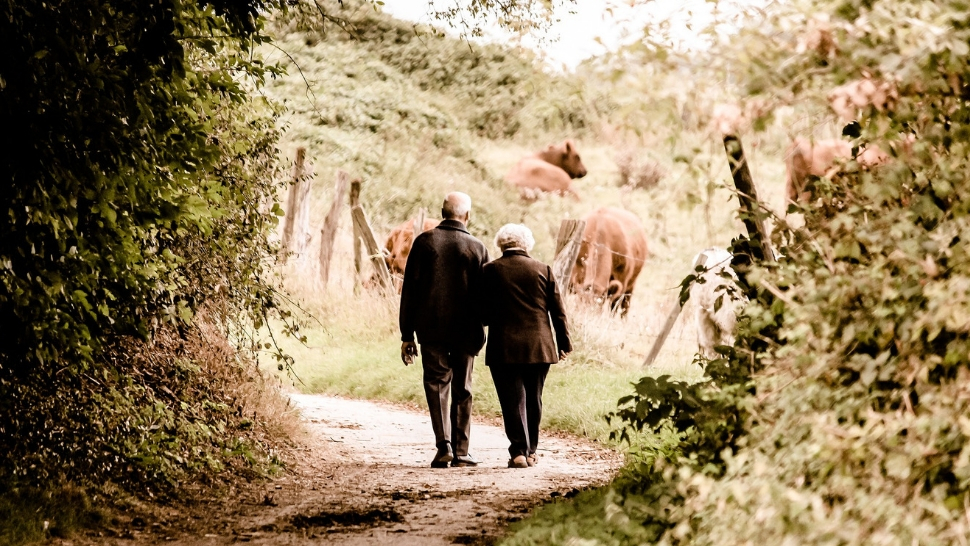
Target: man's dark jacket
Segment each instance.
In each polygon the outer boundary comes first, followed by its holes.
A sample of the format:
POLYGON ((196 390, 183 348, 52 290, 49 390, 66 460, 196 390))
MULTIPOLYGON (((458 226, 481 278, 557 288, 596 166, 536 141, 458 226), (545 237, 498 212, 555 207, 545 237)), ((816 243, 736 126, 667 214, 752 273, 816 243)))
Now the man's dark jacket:
POLYGON ((482 276, 482 296, 483 318, 489 329, 486 356, 486 365, 491 366, 518 364, 556 363, 560 360, 557 349, 571 353, 572 347, 561 296, 550 267, 530 257, 524 250, 511 249, 504 252, 502 257, 485 265, 482 276), (553 328, 556 336, 553 340, 553 328))
POLYGON ((482 267, 488 260, 487 250, 482 242, 470 235, 461 222, 446 219, 435 228, 421 234, 415 239, 406 263, 399 316, 402 341, 417 341, 423 345, 434 345, 476 356, 486 341, 478 305, 482 267))

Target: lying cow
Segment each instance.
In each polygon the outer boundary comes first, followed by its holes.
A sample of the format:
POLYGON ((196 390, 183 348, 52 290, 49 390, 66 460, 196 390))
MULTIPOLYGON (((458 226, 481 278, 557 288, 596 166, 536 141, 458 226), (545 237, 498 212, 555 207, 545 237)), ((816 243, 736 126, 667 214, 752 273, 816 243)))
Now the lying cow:
POLYGON ((639 219, 629 211, 613 207, 602 207, 584 216, 586 224, 581 244, 570 282, 571 290, 589 297, 599 302, 609 301, 612 310, 620 309, 622 316, 627 314, 636 280, 648 255, 646 236, 639 219))
POLYGON ((735 340, 735 331, 738 313, 743 302, 743 298, 736 289, 737 276, 731 266, 733 255, 722 248, 709 248, 694 256, 693 266, 695 273, 698 267, 702 268, 697 274, 699 279, 690 286, 690 301, 694 302, 699 353, 705 358, 712 359, 718 356, 715 347, 719 345, 733 345, 735 340))
MULTIPOLYGON (((785 191, 787 202, 796 203, 805 203, 812 200, 813 192, 809 184, 809 177, 830 177, 840 170, 844 162, 852 158, 852 145, 849 141, 835 139, 812 141, 802 138, 796 138, 788 148, 785 155, 786 173, 786 187, 785 191)), ((856 159, 861 168, 870 168, 885 162, 889 157, 878 145, 869 143, 865 148, 860 150, 856 159)))
MULTIPOLYGON (((386 264, 396 287, 400 290, 407 261, 415 236, 414 229, 415 219, 411 219, 395 227, 388 236, 383 251, 386 264)), ((441 220, 425 219, 423 231, 427 231, 437 226, 441 220)))
POLYGON ((584 177, 587 173, 573 142, 568 139, 561 143, 548 146, 543 150, 522 158, 508 173, 505 178, 508 183, 518 188, 521 198, 525 200, 536 200, 542 193, 555 193, 562 195, 570 194, 578 200, 579 196, 571 186, 572 179, 584 177))

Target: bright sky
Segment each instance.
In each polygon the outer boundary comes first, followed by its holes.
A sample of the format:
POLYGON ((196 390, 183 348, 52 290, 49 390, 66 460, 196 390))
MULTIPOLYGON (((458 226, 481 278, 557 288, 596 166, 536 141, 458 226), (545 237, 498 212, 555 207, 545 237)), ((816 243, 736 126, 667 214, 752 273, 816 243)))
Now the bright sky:
MULTIPOLYGON (((704 28, 713 20, 712 9, 715 4, 705 0, 578 0, 574 3, 568 2, 555 12, 557 19, 544 41, 528 38, 522 44, 535 50, 547 58, 551 66, 573 68, 582 60, 641 38, 644 25, 650 20, 667 28, 672 39, 689 48, 699 41, 696 31, 704 28)), ((428 15, 428 0, 384 0, 384 11, 400 19, 429 24, 433 22, 428 15)), ((494 24, 486 25, 486 33, 490 38, 500 41, 508 41, 508 34, 494 24)), ((451 5, 447 0, 438 0, 439 8, 451 5)))

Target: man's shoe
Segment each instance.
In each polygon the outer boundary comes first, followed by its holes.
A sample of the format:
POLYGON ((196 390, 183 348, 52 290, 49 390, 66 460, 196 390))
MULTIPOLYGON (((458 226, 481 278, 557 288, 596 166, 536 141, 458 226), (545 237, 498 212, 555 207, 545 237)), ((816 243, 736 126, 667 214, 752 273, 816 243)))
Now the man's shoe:
POLYGON ((451 462, 451 467, 474 467, 479 465, 479 461, 475 460, 469 453, 465 455, 457 455, 451 462))
POLYGON ((453 457, 450 451, 439 450, 431 463, 431 468, 447 468, 449 464, 453 459, 453 457))
POLYGON ((528 462, 526 456, 523 455, 519 455, 508 461, 508 468, 528 468, 528 462))
POLYGON ((537 462, 537 455, 535 454, 530 454, 532 455, 527 456, 527 463, 529 467, 531 467, 536 466, 537 462))

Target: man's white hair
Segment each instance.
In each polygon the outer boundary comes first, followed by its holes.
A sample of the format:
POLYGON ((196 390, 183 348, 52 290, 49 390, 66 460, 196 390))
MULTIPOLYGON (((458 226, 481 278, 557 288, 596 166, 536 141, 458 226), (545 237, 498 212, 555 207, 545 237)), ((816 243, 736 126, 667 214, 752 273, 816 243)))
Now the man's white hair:
POLYGON ((526 251, 531 251, 534 246, 535 242, 533 235, 530 229, 524 225, 520 224, 509 223, 501 227, 498 231, 495 238, 495 243, 502 251, 515 247, 520 248, 526 251))
POLYGON ((470 196, 462 192, 451 192, 446 195, 442 208, 442 216, 447 219, 454 219, 461 218, 470 212, 472 204, 470 196))

